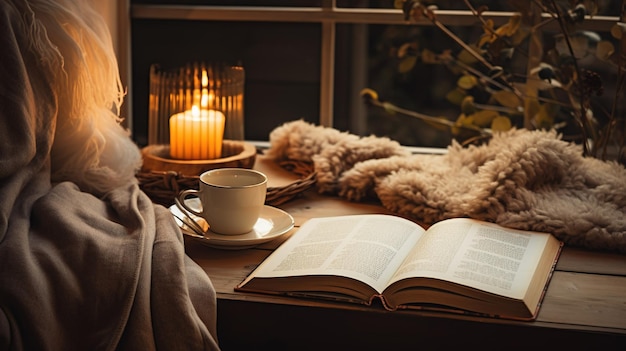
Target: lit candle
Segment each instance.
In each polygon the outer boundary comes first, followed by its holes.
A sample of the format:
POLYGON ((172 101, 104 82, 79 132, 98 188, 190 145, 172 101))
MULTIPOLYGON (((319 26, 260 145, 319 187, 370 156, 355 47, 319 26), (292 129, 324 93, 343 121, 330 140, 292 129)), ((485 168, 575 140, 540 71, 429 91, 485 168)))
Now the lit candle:
POLYGON ((175 114, 170 117, 170 156, 175 159, 193 159, 198 160, 213 159, 221 157, 222 145, 225 122, 225 116, 221 111, 201 109, 194 105, 191 110, 175 114))

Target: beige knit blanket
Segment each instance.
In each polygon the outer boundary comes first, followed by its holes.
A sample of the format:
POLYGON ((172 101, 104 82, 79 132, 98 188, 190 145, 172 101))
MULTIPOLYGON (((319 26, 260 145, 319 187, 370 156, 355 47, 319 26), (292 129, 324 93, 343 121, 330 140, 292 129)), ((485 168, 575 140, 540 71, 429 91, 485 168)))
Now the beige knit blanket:
POLYGON ((140 151, 120 125, 112 108, 118 100, 117 87, 119 76, 110 34, 103 18, 90 7, 91 0, 0 0, 0 201, 0 351, 51 350, 100 350, 104 351, 145 350, 220 350, 217 340, 217 302, 215 290, 205 271, 186 254, 182 233, 168 209, 154 204, 140 189, 134 173, 141 164, 140 151))
POLYGON ((270 148, 266 155, 276 160, 292 160, 313 162, 318 181, 316 186, 320 193, 336 194, 355 202, 370 197, 378 198, 384 207, 391 211, 427 225, 450 217, 468 217, 494 222, 507 227, 551 233, 569 245, 593 249, 626 253, 626 169, 619 164, 582 156, 580 146, 563 141, 556 132, 516 130, 495 135, 487 145, 465 147, 453 142, 445 155, 413 155, 393 140, 371 136, 362 137, 300 121, 293 121, 278 127, 270 135, 270 148))

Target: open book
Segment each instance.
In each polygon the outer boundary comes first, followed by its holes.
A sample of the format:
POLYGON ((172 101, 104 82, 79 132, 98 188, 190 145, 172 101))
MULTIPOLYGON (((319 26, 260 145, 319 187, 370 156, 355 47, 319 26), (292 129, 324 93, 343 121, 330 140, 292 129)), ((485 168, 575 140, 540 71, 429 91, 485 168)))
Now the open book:
POLYGON ((465 218, 450 219, 436 223, 426 230, 410 220, 391 215, 369 214, 310 219, 234 289, 240 291, 322 298, 360 303, 370 305, 377 298, 381 299, 384 307, 389 310, 404 309, 430 309, 522 320, 535 319, 546 288, 555 266, 563 244, 550 234, 509 229, 491 223, 465 218))

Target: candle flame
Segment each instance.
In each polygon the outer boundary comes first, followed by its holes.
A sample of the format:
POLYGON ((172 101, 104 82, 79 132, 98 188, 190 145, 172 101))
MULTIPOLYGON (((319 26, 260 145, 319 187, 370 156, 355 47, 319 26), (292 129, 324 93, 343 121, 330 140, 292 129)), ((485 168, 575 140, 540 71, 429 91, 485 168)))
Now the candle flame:
POLYGON ((207 71, 203 69, 202 72, 202 91, 200 104, 202 109, 206 109, 210 107, 209 106, 210 102, 214 99, 213 94, 209 93, 208 88, 209 81, 208 78, 208 73, 207 71))
POLYGON ((200 108, 198 106, 194 105, 193 105, 191 110, 191 114, 193 118, 198 119, 200 116, 200 108))
POLYGON ((208 73, 204 68, 202 71, 202 87, 204 88, 208 87, 208 73))

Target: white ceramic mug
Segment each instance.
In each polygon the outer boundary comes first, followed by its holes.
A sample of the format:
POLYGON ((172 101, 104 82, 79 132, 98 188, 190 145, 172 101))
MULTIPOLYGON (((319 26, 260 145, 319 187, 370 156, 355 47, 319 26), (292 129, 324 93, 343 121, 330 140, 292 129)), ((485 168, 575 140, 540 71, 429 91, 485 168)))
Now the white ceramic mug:
POLYGON ((266 199, 267 183, 267 176, 258 171, 244 168, 222 168, 206 171, 200 175, 199 190, 191 189, 181 191, 177 196, 177 205, 185 210, 203 218, 208 222, 211 231, 219 234, 230 235, 236 235, 246 233, 252 230, 260 215, 266 199), (190 207, 184 200, 190 195, 196 195, 199 199, 202 207, 200 211, 190 207))

